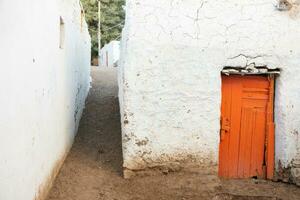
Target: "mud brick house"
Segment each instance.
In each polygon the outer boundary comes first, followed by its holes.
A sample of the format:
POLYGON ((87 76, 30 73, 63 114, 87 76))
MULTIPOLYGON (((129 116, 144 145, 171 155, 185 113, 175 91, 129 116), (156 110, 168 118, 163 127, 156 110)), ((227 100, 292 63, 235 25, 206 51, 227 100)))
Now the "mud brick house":
POLYGON ((26 1, 20 0, 13 1, 9 0, 0 0, 0 65, 1 71, 0 76, 0 105, 1 109, 0 128, 0 200, 32 200, 44 199, 73 142, 90 85, 90 38, 84 16, 84 12, 78 0, 30 0, 26 1))
POLYGON ((122 121, 124 170, 126 176, 133 171, 145 170, 149 168, 196 166, 217 169, 219 176, 229 178, 242 178, 255 177, 287 181, 300 184, 300 135, 300 85, 300 2, 296 0, 255 0, 251 1, 241 0, 200 1, 196 0, 128 0, 126 8, 127 14, 125 27, 123 32, 119 80, 120 86, 120 100, 122 121))

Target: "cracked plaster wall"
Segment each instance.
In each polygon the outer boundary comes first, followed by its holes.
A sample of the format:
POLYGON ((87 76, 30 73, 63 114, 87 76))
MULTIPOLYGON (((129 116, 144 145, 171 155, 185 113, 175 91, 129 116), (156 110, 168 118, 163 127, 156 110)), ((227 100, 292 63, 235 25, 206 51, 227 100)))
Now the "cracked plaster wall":
POLYGON ((299 88, 300 72, 300 29, 299 2, 295 1, 290 2, 292 6, 287 9, 282 9, 280 2, 273 0, 226 0, 210 1, 188 0, 127 0, 126 9, 127 13, 125 26, 122 39, 122 49, 119 75, 121 112, 122 116, 124 167, 128 169, 140 169, 154 165, 191 158, 198 163, 218 163, 219 128, 221 93, 221 81, 220 72, 224 66, 266 65, 270 68, 281 68, 282 72, 276 83, 275 111, 276 131, 276 167, 280 160, 284 167, 288 167, 296 158, 300 159, 300 116, 300 92, 299 88))

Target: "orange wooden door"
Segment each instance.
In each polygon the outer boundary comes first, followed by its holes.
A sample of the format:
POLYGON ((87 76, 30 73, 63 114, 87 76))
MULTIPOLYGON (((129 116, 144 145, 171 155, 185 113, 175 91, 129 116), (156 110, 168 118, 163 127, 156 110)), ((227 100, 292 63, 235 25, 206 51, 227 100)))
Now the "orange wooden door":
POLYGON ((221 119, 220 144, 219 153, 219 176, 227 178, 247 178, 251 177, 268 178, 273 178, 274 160, 274 133, 273 112, 274 78, 270 76, 243 76, 235 75, 225 76, 222 76, 222 96, 221 119))

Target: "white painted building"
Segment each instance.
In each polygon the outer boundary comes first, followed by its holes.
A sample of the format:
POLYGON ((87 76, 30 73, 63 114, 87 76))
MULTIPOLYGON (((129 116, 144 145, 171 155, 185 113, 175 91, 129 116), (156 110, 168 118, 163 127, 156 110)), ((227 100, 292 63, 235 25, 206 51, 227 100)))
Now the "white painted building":
POLYGON ((120 56, 120 42, 118 41, 111 41, 111 42, 107 44, 101 49, 100 54, 100 66, 103 67, 116 67, 118 63, 120 56))
POLYGON ((47 193, 61 165, 73 142, 85 103, 90 86, 90 38, 84 16, 83 10, 78 0, 14 0, 0 0, 0 66, 1 70, 0 85, 0 105, 1 109, 0 126, 0 200, 32 200, 43 199, 47 193))
POLYGON ((121 46, 120 74, 119 78, 122 124, 124 167, 125 171, 136 171, 154 167, 167 166, 174 164, 183 166, 189 163, 200 166, 217 166, 219 162, 221 99, 222 94, 220 73, 224 67, 229 66, 233 68, 250 66, 266 66, 270 69, 281 68, 281 74, 276 78, 274 115, 275 119, 275 165, 277 178, 286 181, 299 182, 300 154, 300 88, 299 84, 300 76, 300 2, 296 0, 255 0, 251 1, 241 0, 202 1, 192 0, 167 0, 163 1, 155 0, 128 0, 126 8, 127 13, 121 46))

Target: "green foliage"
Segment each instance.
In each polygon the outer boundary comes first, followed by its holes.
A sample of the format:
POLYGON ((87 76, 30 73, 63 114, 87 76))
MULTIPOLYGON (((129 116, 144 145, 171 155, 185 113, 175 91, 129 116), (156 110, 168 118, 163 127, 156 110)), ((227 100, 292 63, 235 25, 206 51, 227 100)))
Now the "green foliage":
MULTIPOLYGON (((124 22, 125 17, 125 13, 122 6, 125 4, 125 0, 101 0, 101 44, 103 46, 113 40, 119 39, 121 37, 121 33, 124 22)), ((81 0, 85 11, 86 20, 89 26, 89 31, 91 35, 92 41, 92 57, 97 57, 98 53, 98 0, 81 0)))

